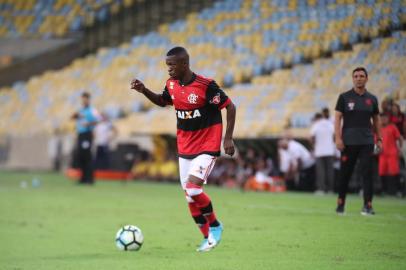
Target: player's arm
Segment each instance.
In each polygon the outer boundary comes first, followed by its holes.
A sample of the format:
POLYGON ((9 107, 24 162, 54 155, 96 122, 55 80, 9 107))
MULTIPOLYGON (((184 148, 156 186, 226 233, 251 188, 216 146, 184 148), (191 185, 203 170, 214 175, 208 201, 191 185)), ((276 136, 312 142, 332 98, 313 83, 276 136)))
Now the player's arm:
POLYGON ((378 114, 376 114, 375 116, 374 114, 372 121, 373 119, 373 129, 378 138, 382 138, 381 129, 380 119, 378 114))
POLYGON ((224 147, 225 153, 231 156, 234 154, 235 150, 233 140, 233 134, 235 123, 236 113, 236 109, 235 105, 231 102, 226 106, 227 118, 227 125, 224 140, 224 147))
POLYGON ((400 133, 397 127, 396 126, 392 126, 395 128, 393 128, 394 134, 393 133, 395 140, 396 138, 396 146, 398 147, 399 153, 401 156, 401 151, 403 144, 403 137, 400 133))
POLYGON ((378 139, 376 144, 378 148, 382 149, 382 141, 381 126, 379 114, 379 108, 378 101, 375 97, 373 104, 373 112, 372 121, 373 129, 378 139))
POLYGON ((76 120, 79 119, 80 115, 78 112, 76 112, 72 114, 71 117, 72 120, 76 120))
POLYGON ((131 89, 133 89, 140 93, 144 94, 151 102, 159 106, 163 107, 167 105, 167 103, 162 99, 162 95, 158 94, 157 94, 153 92, 147 88, 145 86, 140 80, 136 79, 133 79, 131 83, 131 89))
POLYGON ((226 154, 232 156, 235 151, 233 140, 233 134, 235 122, 236 114, 236 107, 224 92, 217 84, 215 81, 211 81, 207 88, 206 95, 206 99, 209 105, 214 107, 220 110, 226 107, 226 114, 227 122, 226 131, 223 143, 223 146, 226 154))
POLYGON ((337 102, 335 109, 335 119, 334 126, 335 140, 336 146, 338 150, 343 151, 344 149, 344 143, 342 137, 342 126, 343 114, 345 110, 345 103, 343 95, 341 94, 338 99, 337 102))
POLYGON ((97 110, 93 109, 92 109, 90 117, 88 117, 87 121, 84 125, 88 127, 93 127, 97 125, 101 120, 102 118, 100 114, 97 110))
POLYGON ((404 140, 402 136, 400 136, 400 138, 398 140, 399 149, 402 149, 403 145, 403 140, 404 140))
POLYGON ((342 137, 342 130, 341 125, 343 116, 341 112, 336 110, 335 115, 334 131, 335 135, 335 141, 337 149, 341 151, 344 149, 344 145, 342 137))

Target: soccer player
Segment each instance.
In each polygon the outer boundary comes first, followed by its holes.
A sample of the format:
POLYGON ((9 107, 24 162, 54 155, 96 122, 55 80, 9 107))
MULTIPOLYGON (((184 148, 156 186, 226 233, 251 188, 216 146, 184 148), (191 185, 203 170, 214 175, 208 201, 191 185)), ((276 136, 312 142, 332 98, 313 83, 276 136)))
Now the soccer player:
POLYGON ((365 68, 359 67, 354 69, 352 73, 353 85, 352 89, 341 94, 338 99, 335 110, 335 140, 337 149, 341 151, 341 162, 340 177, 338 187, 338 196, 336 212, 340 215, 344 213, 346 195, 349 181, 354 169, 357 160, 359 159, 360 172, 362 172, 363 184, 364 205, 361 211, 361 215, 373 215, 375 213, 372 207, 373 189, 373 184, 372 169, 374 146, 374 130, 377 136, 377 147, 382 149, 382 138, 380 129, 379 116, 378 99, 366 89, 366 84, 368 80, 368 74, 365 68), (373 130, 371 124, 372 118, 373 130))
POLYGON ((314 154, 316 161, 316 190, 315 194, 323 194, 329 192, 333 190, 334 180, 334 156, 336 151, 334 141, 334 126, 330 119, 324 117, 320 114, 316 114, 315 121, 312 126, 310 132, 311 136, 311 141, 314 146, 314 154))
POLYGON ((134 79, 131 83, 131 88, 145 95, 150 101, 159 106, 174 105, 177 119, 177 142, 179 161, 180 181, 185 192, 191 215, 199 227, 204 239, 197 250, 200 252, 209 251, 219 244, 222 236, 223 226, 217 219, 210 197, 203 191, 203 187, 219 155, 222 135, 222 122, 221 109, 226 108, 227 114, 227 125, 223 145, 226 154, 232 156, 234 152, 233 133, 235 121, 236 109, 233 103, 219 87, 214 80, 203 77, 192 72, 189 65, 189 55, 184 47, 175 47, 167 52, 166 61, 170 78, 166 82, 165 88, 161 94, 157 94, 146 88, 140 80, 134 79))

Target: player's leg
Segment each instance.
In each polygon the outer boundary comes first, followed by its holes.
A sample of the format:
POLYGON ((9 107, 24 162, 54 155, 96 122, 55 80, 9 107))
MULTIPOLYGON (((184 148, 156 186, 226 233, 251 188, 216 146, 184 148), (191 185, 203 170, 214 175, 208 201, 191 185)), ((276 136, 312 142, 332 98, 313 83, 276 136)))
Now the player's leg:
POLYGON ((324 163, 324 159, 323 157, 319 157, 317 158, 316 159, 316 184, 317 182, 316 188, 316 192, 323 192, 326 190, 325 183, 326 173, 324 163))
POLYGON ((185 192, 186 198, 190 212, 191 215, 193 219, 199 228, 205 239, 209 238, 208 237, 209 231, 209 224, 206 219, 201 212, 200 209, 195 201, 187 194, 186 189, 186 184, 188 180, 188 174, 192 161, 193 160, 189 159, 179 158, 179 167, 180 179, 182 187, 185 192))
POLYGON ((388 156, 388 173, 389 177, 388 178, 389 182, 388 193, 392 195, 397 195, 398 192, 400 192, 400 174, 399 157, 396 155, 390 155, 392 156, 388 156))
MULTIPOLYGON (((210 228, 209 239, 209 245, 210 243, 210 237, 213 237, 215 241, 211 241, 214 247, 216 245, 220 242, 223 229, 222 226, 217 219, 210 197, 203 191, 203 186, 206 182, 207 178, 214 166, 216 159, 217 158, 209 155, 201 155, 193 159, 189 172, 188 181, 186 184, 186 192, 191 199, 196 202, 201 212, 204 216, 208 223, 210 228)), ((208 246, 209 250, 213 247, 209 247, 208 246)), ((202 251, 207 251, 205 250, 199 250, 202 251)))
POLYGON ((83 143, 84 152, 85 159, 85 163, 84 168, 85 166, 86 183, 89 184, 93 184, 94 182, 93 169, 92 150, 92 136, 93 136, 91 132, 87 132, 86 134, 85 132, 85 140, 83 143))
POLYGON ((213 248, 218 244, 210 232, 209 226, 212 226, 211 221, 213 216, 217 223, 218 223, 212 206, 210 197, 204 192, 203 193, 203 188, 204 180, 196 177, 192 175, 189 175, 188 183, 187 181, 186 186, 186 190, 187 196, 193 200, 193 205, 197 206, 197 210, 202 214, 201 216, 206 222, 204 229, 207 228, 206 235, 204 235, 205 239, 201 244, 197 251, 203 252, 205 251, 209 251, 213 248))
POLYGON ((345 202, 348 186, 349 181, 354 170, 357 159, 359 148, 358 146, 345 146, 345 148, 341 155, 341 163, 339 180, 338 187, 338 194, 337 207, 336 212, 340 214, 344 213, 345 202))
POLYGON ((326 157, 326 181, 327 192, 332 192, 334 188, 334 157, 330 156, 326 157))
POLYGON ((381 184, 381 191, 383 194, 387 193, 387 180, 386 176, 388 172, 387 159, 381 154, 378 158, 378 173, 380 178, 381 184))
POLYGON ((360 171, 362 174, 363 183, 363 187, 364 205, 362 210, 362 214, 373 215, 374 213, 372 206, 373 192, 373 173, 372 175, 373 153, 374 145, 366 145, 362 146, 359 154, 359 161, 360 171))
POLYGON ((86 159, 86 149, 83 147, 86 146, 84 134, 80 133, 78 136, 77 151, 78 162, 79 168, 81 172, 81 177, 79 183, 83 184, 86 183, 86 159))

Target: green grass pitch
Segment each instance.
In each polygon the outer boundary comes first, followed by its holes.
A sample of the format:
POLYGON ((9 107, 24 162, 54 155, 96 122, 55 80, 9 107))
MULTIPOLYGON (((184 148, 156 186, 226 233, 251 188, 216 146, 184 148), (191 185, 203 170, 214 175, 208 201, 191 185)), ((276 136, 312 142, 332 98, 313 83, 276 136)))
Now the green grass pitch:
POLYGON ((0 270, 47 269, 57 270, 72 269, 100 270, 107 269, 157 269, 196 270, 291 269, 406 269, 406 200, 393 198, 376 198, 374 206, 378 214, 373 217, 360 216, 361 198, 352 195, 348 199, 346 216, 337 216, 334 211, 335 205, 335 195, 319 197, 311 194, 291 193, 280 194, 248 193, 211 187, 206 188, 213 201, 218 216, 225 225, 222 243, 210 253, 198 253, 194 250, 202 238, 189 214, 183 193, 178 185, 141 182, 98 182, 94 187, 78 186, 57 174, 0 172, 0 270), (116 231, 124 224, 134 224, 142 229, 146 239, 140 252, 123 252, 116 249, 114 239, 116 231), (41 180, 41 187, 31 187, 31 180, 35 175, 41 180), (21 181, 27 181, 27 187, 21 187, 21 181))

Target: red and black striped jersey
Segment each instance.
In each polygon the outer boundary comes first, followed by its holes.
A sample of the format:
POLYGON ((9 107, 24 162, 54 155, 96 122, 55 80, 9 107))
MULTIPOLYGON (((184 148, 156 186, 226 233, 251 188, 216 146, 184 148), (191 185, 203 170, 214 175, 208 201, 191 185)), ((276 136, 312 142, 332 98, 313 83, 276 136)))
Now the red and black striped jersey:
POLYGON ((221 109, 227 106, 231 101, 225 93, 219 87, 215 81, 199 75, 193 74, 192 80, 188 83, 183 85, 177 80, 171 78, 167 80, 165 88, 160 98, 168 105, 173 105, 175 109, 177 120, 177 141, 178 153, 180 157, 191 159, 201 154, 208 154, 218 156, 220 152, 222 133, 222 122, 221 109))

